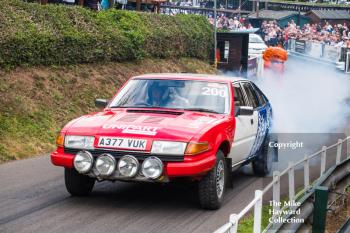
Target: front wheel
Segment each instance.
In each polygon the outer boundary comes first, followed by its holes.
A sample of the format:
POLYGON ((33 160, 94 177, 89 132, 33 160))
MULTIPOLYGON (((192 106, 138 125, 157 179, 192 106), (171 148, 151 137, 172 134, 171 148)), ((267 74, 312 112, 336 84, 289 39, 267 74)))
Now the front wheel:
POLYGON ((224 158, 224 154, 222 151, 218 151, 216 155, 217 158, 215 167, 205 176, 203 178, 199 183, 198 191, 199 193, 199 199, 201 207, 205 209, 209 209, 214 210, 220 208, 222 201, 225 189, 225 184, 226 172, 227 172, 224 158))
POLYGON ((88 177, 90 176, 79 174, 75 169, 71 169, 65 168, 65 183, 67 191, 73 196, 86 196, 90 194, 93 188, 95 181, 95 179, 88 177))

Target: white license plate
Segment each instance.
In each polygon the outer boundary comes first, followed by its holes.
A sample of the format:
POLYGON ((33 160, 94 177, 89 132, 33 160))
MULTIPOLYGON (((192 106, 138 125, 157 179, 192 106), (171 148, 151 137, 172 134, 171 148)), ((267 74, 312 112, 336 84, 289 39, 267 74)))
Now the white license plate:
POLYGON ((123 149, 131 149, 142 150, 146 150, 147 142, 147 140, 141 139, 128 138, 112 137, 101 137, 99 138, 98 147, 112 148, 123 149))

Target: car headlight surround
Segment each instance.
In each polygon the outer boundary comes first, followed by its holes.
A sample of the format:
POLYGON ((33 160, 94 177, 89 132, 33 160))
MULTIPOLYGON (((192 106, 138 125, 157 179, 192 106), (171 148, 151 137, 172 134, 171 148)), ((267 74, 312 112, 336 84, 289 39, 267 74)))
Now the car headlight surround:
POLYGON ((153 141, 151 152, 151 154, 160 154, 179 155, 184 155, 185 150, 187 145, 188 144, 184 142, 172 141, 153 141))
POLYGON ((117 167, 119 172, 122 176, 131 178, 132 177, 136 176, 137 173, 139 169, 139 163, 137 159, 133 156, 129 155, 126 155, 119 159, 117 167))
POLYGON ((116 166, 116 161, 114 157, 112 155, 108 154, 101 154, 96 160, 95 164, 95 168, 99 174, 99 175, 104 176, 108 176, 112 175, 115 170, 116 166))
POLYGON ((68 148, 81 149, 93 149, 94 147, 94 143, 95 137, 93 136, 84 136, 70 135, 66 135, 64 138, 64 146, 68 148))
POLYGON ((159 158, 152 156, 144 160, 141 167, 142 174, 147 178, 152 179, 156 179, 160 177, 163 173, 163 165, 162 161, 159 158))
POLYGON ((93 165, 93 157, 91 153, 87 151, 79 151, 75 156, 73 162, 74 167, 79 173, 83 174, 88 173, 91 169, 93 165))

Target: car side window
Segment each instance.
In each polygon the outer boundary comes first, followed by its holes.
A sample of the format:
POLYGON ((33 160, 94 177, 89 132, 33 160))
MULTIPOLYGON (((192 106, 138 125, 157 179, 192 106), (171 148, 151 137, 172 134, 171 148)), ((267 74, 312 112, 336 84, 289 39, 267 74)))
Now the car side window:
POLYGON ((265 105, 267 101, 266 98, 262 92, 256 85, 252 83, 251 85, 252 85, 259 100, 259 106, 263 106, 265 105))
POLYGON ((235 108, 237 106, 246 106, 246 104, 244 100, 244 96, 243 93, 242 88, 239 83, 235 83, 233 84, 234 92, 234 104, 235 108))
POLYGON ((249 106, 253 107, 254 109, 258 107, 259 107, 259 100, 253 88, 250 84, 249 82, 243 82, 242 85, 246 94, 248 98, 250 103, 249 106))

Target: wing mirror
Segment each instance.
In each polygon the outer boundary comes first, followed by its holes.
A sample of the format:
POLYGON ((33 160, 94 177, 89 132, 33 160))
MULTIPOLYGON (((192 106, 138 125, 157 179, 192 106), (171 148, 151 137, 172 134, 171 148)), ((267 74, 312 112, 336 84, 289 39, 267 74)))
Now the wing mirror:
POLYGON ((98 107, 105 108, 108 104, 108 100, 106 99, 96 99, 95 102, 95 106, 98 107))
POLYGON ((235 116, 249 116, 253 115, 254 111, 253 107, 245 106, 235 106, 235 116))

